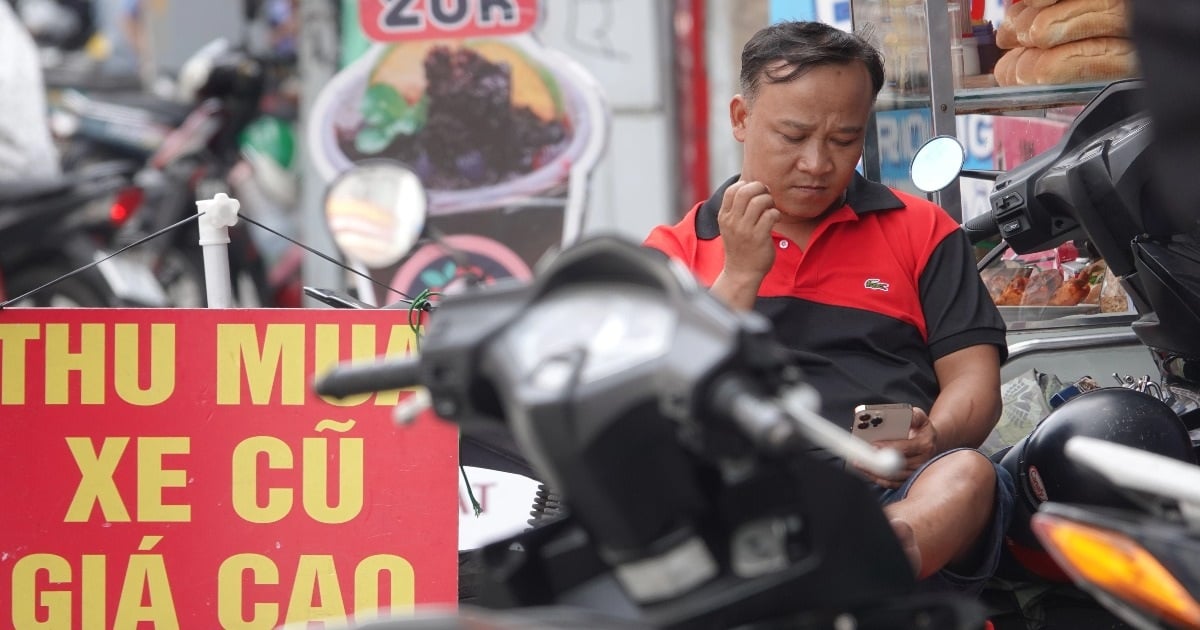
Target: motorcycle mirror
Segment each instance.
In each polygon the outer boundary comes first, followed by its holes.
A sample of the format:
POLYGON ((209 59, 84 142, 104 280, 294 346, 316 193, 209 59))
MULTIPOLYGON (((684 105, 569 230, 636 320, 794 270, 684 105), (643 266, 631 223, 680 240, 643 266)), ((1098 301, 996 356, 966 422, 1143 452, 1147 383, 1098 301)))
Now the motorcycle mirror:
POLYGON ((361 163, 337 176, 328 188, 324 203, 326 221, 335 243, 346 256, 370 268, 386 268, 398 262, 412 250, 424 232, 428 207, 428 199, 425 187, 415 172, 402 163, 384 160, 361 163))
POLYGON ((965 150, 961 143, 954 136, 937 136, 925 142, 916 152, 911 163, 910 172, 911 179, 918 189, 927 193, 939 191, 950 185, 960 173, 965 163, 965 150))

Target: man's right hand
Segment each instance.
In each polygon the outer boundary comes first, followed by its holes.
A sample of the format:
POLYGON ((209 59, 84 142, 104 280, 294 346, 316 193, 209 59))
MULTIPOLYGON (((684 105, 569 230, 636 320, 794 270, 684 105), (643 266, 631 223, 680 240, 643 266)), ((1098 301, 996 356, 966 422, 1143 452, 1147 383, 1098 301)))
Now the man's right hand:
POLYGON ((727 302, 732 307, 747 310, 752 309, 761 283, 773 264, 775 253, 772 230, 780 216, 766 185, 756 181, 748 182, 739 180, 728 187, 723 195, 722 204, 717 217, 725 253, 724 269, 712 287, 713 293, 727 302))

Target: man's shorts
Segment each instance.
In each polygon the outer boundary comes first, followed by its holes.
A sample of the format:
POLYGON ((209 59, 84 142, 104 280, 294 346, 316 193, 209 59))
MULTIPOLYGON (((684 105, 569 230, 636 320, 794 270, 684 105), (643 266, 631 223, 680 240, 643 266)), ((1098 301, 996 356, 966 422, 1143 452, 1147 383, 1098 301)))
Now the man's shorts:
MULTIPOLYGON (((971 572, 957 573, 944 569, 922 581, 920 590, 939 591, 951 590, 973 595, 979 593, 997 568, 1004 543, 1004 537, 1011 517, 1014 494, 1014 485, 1010 473, 993 462, 996 478, 995 497, 992 522, 982 536, 986 550, 979 564, 971 572)), ((955 449, 940 454, 924 464, 897 489, 877 488, 881 505, 885 505, 904 499, 916 479, 934 462, 955 451, 973 449, 955 449)), ((987 459, 981 452, 980 457, 987 459)))

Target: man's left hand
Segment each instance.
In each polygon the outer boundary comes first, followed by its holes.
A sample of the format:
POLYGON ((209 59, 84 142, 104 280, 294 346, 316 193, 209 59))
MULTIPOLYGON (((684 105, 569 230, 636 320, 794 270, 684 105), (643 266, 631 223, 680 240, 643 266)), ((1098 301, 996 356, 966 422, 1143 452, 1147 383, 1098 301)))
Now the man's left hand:
POLYGON ((891 477, 880 477, 855 465, 867 478, 879 486, 891 489, 899 488, 915 471, 939 453, 938 444, 938 432, 924 410, 914 407, 913 416, 908 438, 903 440, 879 441, 873 444, 878 448, 893 448, 900 452, 904 460, 904 467, 891 477))

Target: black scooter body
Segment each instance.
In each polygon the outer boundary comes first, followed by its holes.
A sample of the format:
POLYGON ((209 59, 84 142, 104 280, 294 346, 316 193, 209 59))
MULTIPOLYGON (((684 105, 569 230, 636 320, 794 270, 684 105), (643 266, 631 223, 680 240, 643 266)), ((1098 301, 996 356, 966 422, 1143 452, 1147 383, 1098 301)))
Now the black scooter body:
MULTIPOLYGON (((118 190, 128 185, 134 166, 126 162, 105 162, 58 177, 0 184, 0 270, 8 299, 14 298, 61 276, 95 262, 95 255, 100 249, 100 241, 107 236, 112 228, 108 218, 108 203, 118 190)), ((76 277, 29 297, 37 304, 50 304, 50 297, 59 292, 77 306, 128 306, 119 298, 100 271, 93 267, 80 272, 76 277)))
POLYGON ((859 628, 979 628, 984 622, 980 605, 954 594, 920 596, 907 559, 868 484, 837 465, 809 455, 814 445, 803 439, 765 447, 731 419, 727 384, 734 382, 768 397, 778 387, 802 382, 760 316, 733 313, 657 253, 620 240, 596 238, 567 249, 530 285, 503 285, 443 297, 423 339, 419 359, 328 374, 316 387, 325 396, 418 382, 428 388, 436 413, 459 424, 465 437, 487 427, 508 428, 537 471, 564 500, 565 513, 515 537, 488 545, 477 555, 481 570, 479 605, 535 621, 539 610, 572 610, 602 627, 683 628, 829 628, 838 618, 859 628), (573 381, 561 389, 536 376, 536 366, 576 361, 586 373, 587 355, 559 351, 592 336, 588 329, 611 318, 596 315, 595 307, 615 295, 637 296, 639 328, 664 315, 675 322, 668 329, 658 328, 661 353, 642 354, 632 345, 611 346, 631 358, 621 369, 573 381), (560 317, 579 326, 548 326, 542 317, 560 317))

